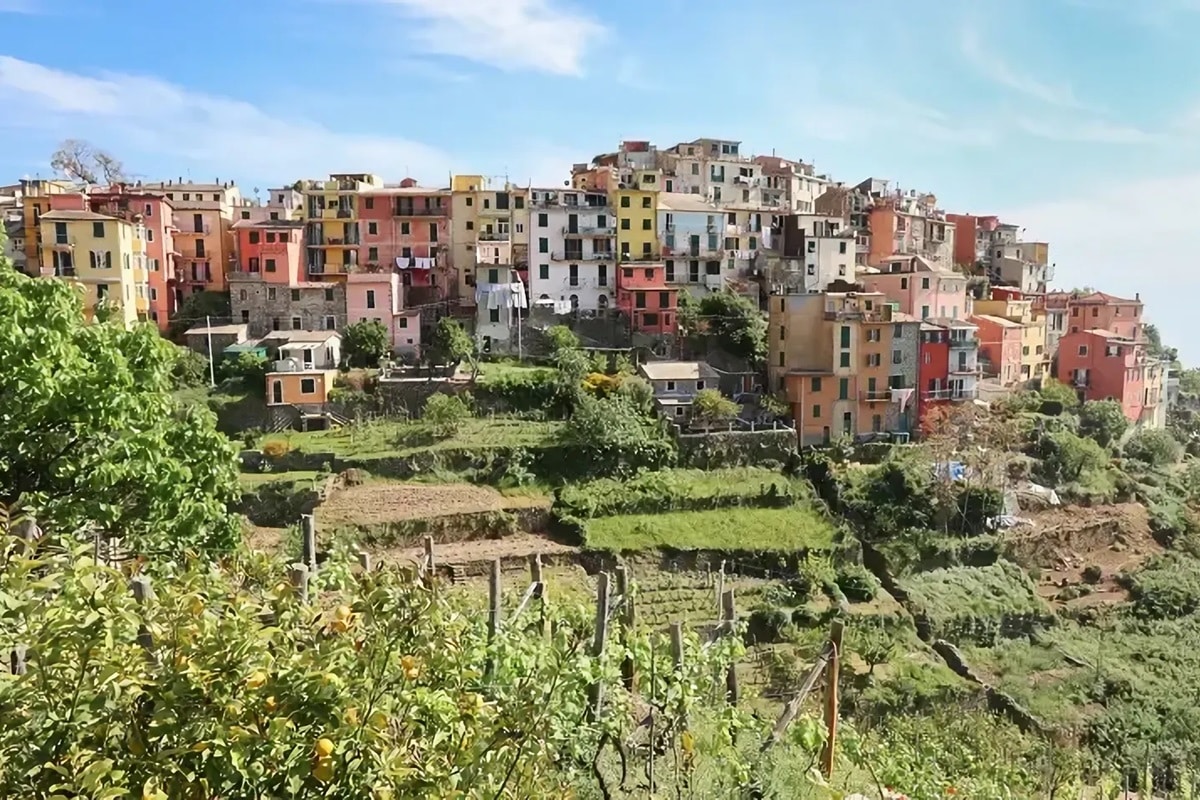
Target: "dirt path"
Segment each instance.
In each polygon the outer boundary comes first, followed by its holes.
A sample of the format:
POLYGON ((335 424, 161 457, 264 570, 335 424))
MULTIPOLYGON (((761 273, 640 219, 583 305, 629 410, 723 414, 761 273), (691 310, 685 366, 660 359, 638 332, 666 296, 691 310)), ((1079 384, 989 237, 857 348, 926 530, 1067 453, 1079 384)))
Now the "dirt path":
MULTIPOLYGON (((522 533, 500 538, 438 545, 435 551, 437 563, 463 565, 479 562, 490 562, 498 558, 506 560, 531 556, 538 553, 548 556, 577 552, 577 548, 560 543, 536 534, 522 533)), ((379 558, 394 563, 419 563, 423 556, 423 548, 385 549, 379 552, 379 558)))
POLYGON ((490 487, 461 484, 436 484, 369 482, 337 490, 316 511, 318 522, 333 525, 345 523, 366 525, 411 519, 519 508, 549 506, 549 499, 536 496, 506 496, 490 487))

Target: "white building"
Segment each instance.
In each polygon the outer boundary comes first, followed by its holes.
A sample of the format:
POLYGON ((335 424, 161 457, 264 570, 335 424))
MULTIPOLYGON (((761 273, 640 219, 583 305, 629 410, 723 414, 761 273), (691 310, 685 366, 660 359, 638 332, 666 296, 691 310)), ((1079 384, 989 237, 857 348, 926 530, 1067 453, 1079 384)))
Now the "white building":
POLYGON ((664 255, 666 282, 686 288, 696 298, 724 287, 726 278, 736 274, 733 267, 726 262, 724 246, 725 214, 698 194, 672 193, 664 192, 659 195, 657 228, 664 255))
POLYGON ((839 280, 851 282, 855 280, 855 249, 856 233, 842 218, 830 216, 806 214, 798 216, 797 223, 804 234, 804 251, 802 255, 804 266, 803 286, 806 292, 825 292, 830 283, 839 280))
POLYGON ((762 206, 762 167, 751 158, 740 154, 740 142, 731 140, 701 139, 678 144, 662 152, 660 158, 664 174, 664 184, 670 192, 698 194, 714 204, 741 203, 762 206))
POLYGON ((533 189, 530 193, 530 248, 529 289, 530 299, 570 304, 572 310, 592 311, 608 309, 612 304, 615 288, 615 261, 616 217, 606 194, 572 189, 533 189))
POLYGON ((828 176, 815 174, 813 165, 774 156, 755 156, 754 160, 762 170, 761 186, 760 191, 764 206, 791 213, 811 214, 815 212, 815 202, 832 183, 828 176))

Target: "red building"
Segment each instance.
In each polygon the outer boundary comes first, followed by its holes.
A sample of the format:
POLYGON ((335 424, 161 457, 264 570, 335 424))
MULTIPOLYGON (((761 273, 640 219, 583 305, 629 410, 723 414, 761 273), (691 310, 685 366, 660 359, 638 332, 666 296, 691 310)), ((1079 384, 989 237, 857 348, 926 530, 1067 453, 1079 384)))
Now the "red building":
POLYGON ((936 407, 975 399, 978 392, 978 383, 981 373, 978 357, 980 343, 977 326, 966 321, 942 318, 922 322, 918 366, 918 401, 917 411, 920 429, 924 429, 926 415, 936 407))
POLYGON ((1147 360, 1144 343, 1126 338, 1114 332, 1101 329, 1066 333, 1059 342, 1057 378, 1076 389, 1081 401, 1111 399, 1120 403, 1127 419, 1133 422, 1141 421, 1146 405, 1157 405, 1161 388, 1161 379, 1152 397, 1147 395, 1147 369, 1152 367, 1161 372, 1161 365, 1147 360))
POLYGON ((977 326, 979 341, 979 359, 983 368, 982 372, 985 377, 997 378, 1002 386, 1010 386, 1021 380, 1023 325, 1002 317, 983 314, 977 314, 970 317, 970 322, 977 326))
POLYGON ((630 318, 632 331, 653 335, 669 335, 676 331, 677 322, 678 290, 666 282, 665 265, 661 263, 625 261, 621 264, 617 273, 616 292, 616 306, 630 318))
POLYGON ((258 221, 238 221, 232 226, 237 242, 237 260, 235 271, 240 274, 260 277, 264 282, 293 286, 307 279, 304 269, 304 257, 305 249, 303 239, 304 221, 274 220, 269 219, 258 221))
POLYGON ((997 216, 977 216, 969 214, 947 214, 945 219, 954 226, 954 264, 973 265, 980 260, 991 238, 991 233, 1001 224, 997 216))
POLYGON ((450 233, 451 195, 449 189, 437 189, 418 186, 415 180, 408 178, 393 186, 364 189, 360 196, 359 222, 361 233, 358 262, 372 268, 399 270, 403 286, 433 288, 432 295, 444 298, 453 284, 448 275, 450 233))
POLYGON ((1141 341, 1144 331, 1141 321, 1142 305, 1139 294, 1132 300, 1117 297, 1101 292, 1094 292, 1086 295, 1071 295, 1067 302, 1068 311, 1066 321, 1068 333, 1077 333, 1094 329, 1106 330, 1130 340, 1141 341))

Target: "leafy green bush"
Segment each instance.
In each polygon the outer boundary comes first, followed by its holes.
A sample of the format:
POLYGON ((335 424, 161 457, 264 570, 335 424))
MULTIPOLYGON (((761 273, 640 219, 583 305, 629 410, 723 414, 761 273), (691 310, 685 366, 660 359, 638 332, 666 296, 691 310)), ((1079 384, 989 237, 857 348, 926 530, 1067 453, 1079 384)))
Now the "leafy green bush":
POLYGON ((459 395, 453 395, 441 393, 435 393, 427 399, 422 412, 422 419, 430 425, 434 436, 445 439, 454 436, 461 428, 464 422, 472 417, 472 413, 468 400, 459 395))
POLYGON ((208 385, 210 376, 208 360, 203 356, 189 348, 179 346, 176 350, 176 358, 172 370, 172 376, 175 389, 182 389, 208 385))
POLYGON ((676 455, 674 442, 657 420, 642 414, 628 397, 616 394, 602 399, 586 395, 581 396, 561 432, 561 443, 578 448, 580 473, 598 477, 635 475, 642 470, 661 469, 673 465, 676 455))
POLYGON ((1138 460, 1154 466, 1160 466, 1176 463, 1182 455, 1182 448, 1169 432, 1163 429, 1148 429, 1144 428, 1137 431, 1124 446, 1123 451, 1125 457, 1138 460))
POLYGON ((934 570, 908 577, 900 581, 922 618, 927 621, 935 634, 946 638, 971 640, 989 644, 1002 637, 1028 634, 1037 626, 1048 619, 1049 610, 1037 594, 1033 583, 1019 567, 1009 562, 1002 561, 986 567, 956 567, 934 570))
POLYGON ((494 374, 483 375, 477 382, 480 402, 490 399, 500 401, 510 410, 517 412, 542 411, 558 416, 564 411, 557 402, 557 375, 554 369, 547 368, 497 370, 494 374))
POLYGON ((1089 401, 1080 406, 1079 413, 1079 434, 1095 441, 1103 447, 1109 448, 1118 442, 1128 428, 1128 421, 1120 404, 1113 400, 1102 400, 1100 401, 1089 401))
POLYGON ((841 591, 848 600, 862 603, 869 602, 874 599, 880 588, 880 584, 874 575, 865 567, 859 564, 849 563, 841 566, 837 571, 836 582, 841 591))
POLYGON ((1045 482, 1054 485, 1080 480, 1088 472, 1104 469, 1108 462, 1108 453, 1095 441, 1064 431, 1042 434, 1035 446, 1036 450, 1035 454, 1040 460, 1038 472, 1040 478, 1045 482))
POLYGON ((853 471, 847 478, 842 500, 844 508, 855 521, 864 537, 873 540, 888 538, 912 529, 926 529, 932 526, 936 501, 933 489, 933 483, 927 463, 915 457, 897 454, 873 468, 853 471))
POLYGON ((698 510, 734 506, 779 507, 790 505, 809 495, 805 482, 789 478, 771 470, 751 467, 709 471, 676 469, 644 472, 628 480, 606 478, 565 486, 558 491, 555 508, 581 518, 591 518, 624 514, 651 513, 687 510, 698 510))
POLYGON ((1175 554, 1168 554, 1151 561, 1128 579, 1135 614, 1146 619, 1172 619, 1190 615, 1200 611, 1200 561, 1175 554))

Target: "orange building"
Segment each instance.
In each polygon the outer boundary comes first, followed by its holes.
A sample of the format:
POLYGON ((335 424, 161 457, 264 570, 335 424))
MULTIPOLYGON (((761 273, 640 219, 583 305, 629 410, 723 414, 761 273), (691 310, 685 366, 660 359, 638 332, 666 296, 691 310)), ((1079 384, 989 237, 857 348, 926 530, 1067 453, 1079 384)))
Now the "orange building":
POLYGON ((232 226, 235 208, 241 205, 240 189, 233 182, 195 183, 181 178, 177 181, 147 183, 136 186, 138 190, 158 195, 170 202, 175 212, 176 229, 174 235, 176 268, 174 276, 174 305, 180 307, 187 295, 204 291, 226 291, 228 287, 226 274, 234 249, 232 226))

